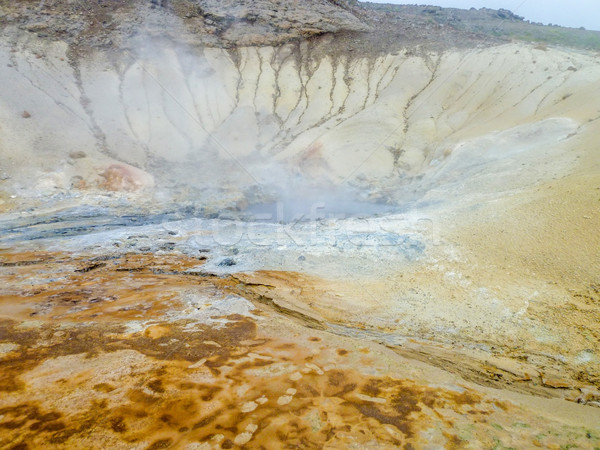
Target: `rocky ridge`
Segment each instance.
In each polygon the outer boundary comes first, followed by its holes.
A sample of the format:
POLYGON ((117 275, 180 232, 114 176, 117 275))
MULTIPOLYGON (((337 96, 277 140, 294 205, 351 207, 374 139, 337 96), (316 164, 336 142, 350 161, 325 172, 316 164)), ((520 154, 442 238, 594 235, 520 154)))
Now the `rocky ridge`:
MULTIPOLYGON (((49 0, 40 2, 34 1, 12 2, 4 1, 0 4, 1 22, 4 27, 12 25, 35 34, 39 37, 62 40, 76 46, 88 47, 122 47, 142 29, 151 36, 170 37, 176 41, 199 46, 229 47, 278 45, 292 41, 332 33, 347 33, 351 48, 359 50, 363 47, 379 52, 411 45, 455 45, 459 46, 474 45, 488 39, 483 36, 440 25, 423 16, 382 13, 369 9, 354 1, 313 0, 309 1, 286 0, 278 1, 271 0, 223 2, 212 0, 195 1, 189 0, 171 0, 167 2, 104 0, 96 2, 66 2, 49 0)), ((344 38, 335 43, 343 47, 344 38)))

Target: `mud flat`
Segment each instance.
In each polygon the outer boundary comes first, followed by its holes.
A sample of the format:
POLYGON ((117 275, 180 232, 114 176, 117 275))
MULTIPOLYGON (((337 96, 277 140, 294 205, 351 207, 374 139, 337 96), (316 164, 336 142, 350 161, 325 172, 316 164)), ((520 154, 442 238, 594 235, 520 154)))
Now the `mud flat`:
POLYGON ((72 4, 1 5, 6 18, 0 46, 0 76, 6 86, 0 97, 0 446, 8 448, 440 448, 600 447, 600 123, 600 62, 593 51, 497 40, 410 17, 368 10, 352 2, 315 2, 311 10, 286 4, 272 17, 269 2, 257 2, 256 17, 240 6, 202 1, 202 9, 180 0, 163 8, 142 2, 78 9, 72 4))
MULTIPOLYGON (((459 446, 468 441, 477 445, 537 446, 576 444, 584 447, 598 444, 598 409, 545 396, 509 393, 499 385, 491 389, 418 361, 401 345, 380 345, 367 336, 343 336, 335 327, 284 307, 268 296, 251 294, 258 284, 232 276, 198 275, 199 258, 129 252, 105 258, 59 253, 34 253, 2 254, 4 292, 0 306, 2 338, 2 445, 161 448, 169 446, 192 448, 201 445, 226 448, 238 445, 277 447, 291 444, 312 447, 353 445, 384 448, 410 445, 459 446)), ((432 355, 449 355, 439 343, 432 355)), ((515 372, 508 362, 502 370, 515 372)), ((416 341, 405 348, 415 349, 416 341)))

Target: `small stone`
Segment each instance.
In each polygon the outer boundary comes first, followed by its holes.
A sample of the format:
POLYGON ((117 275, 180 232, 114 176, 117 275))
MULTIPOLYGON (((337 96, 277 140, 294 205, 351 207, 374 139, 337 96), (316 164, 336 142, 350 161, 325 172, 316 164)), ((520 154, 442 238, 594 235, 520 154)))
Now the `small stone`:
POLYGON ((541 374, 542 383, 544 386, 556 389, 565 389, 572 388, 572 384, 566 381, 553 376, 549 376, 545 374, 541 374))
POLYGON ((579 388, 581 394, 576 398, 576 402, 579 403, 588 404, 592 402, 596 401, 600 399, 600 390, 594 386, 584 386, 579 388))
POLYGON ((369 402, 378 403, 382 404, 386 403, 386 399, 384 398, 373 397, 366 395, 358 393, 355 395, 361 400, 369 402))
POLYGON ((302 374, 299 372, 295 372, 288 378, 293 381, 297 381, 301 379, 302 378, 302 374))
POLYGON ((322 375, 324 374, 323 370, 316 365, 311 363, 306 363, 305 366, 310 370, 315 371, 318 375, 322 375))
POLYGON ((252 438, 253 434, 248 432, 244 432, 240 434, 234 439, 234 443, 237 445, 243 445, 249 442, 252 438))
POLYGON ((21 116, 26 119, 31 118, 31 114, 27 111, 26 110, 22 112, 21 116))
POLYGON ((81 151, 75 151, 68 154, 71 159, 81 159, 86 157, 87 155, 85 152, 81 151))
POLYGON ((257 402, 251 401, 250 402, 244 403, 241 408, 241 412, 244 413, 246 413, 254 411, 258 406, 257 402))
POLYGON ((204 365, 204 364, 207 360, 206 358, 202 358, 202 359, 195 363, 189 366, 188 365, 188 369, 193 369, 198 368, 204 365))
POLYGON ((7 354, 18 349, 21 345, 14 343, 1 343, 0 346, 0 355, 7 354))
POLYGON ((243 384, 243 385, 237 388, 236 392, 239 397, 241 397, 245 395, 250 389, 250 386, 246 384, 243 384))
POLYGON ((283 395, 285 396, 280 396, 277 401, 277 404, 281 406, 287 405, 288 404, 293 400, 293 396, 291 395, 283 395))
POLYGON ((232 258, 224 258, 219 264, 219 266, 233 266, 237 264, 232 258))

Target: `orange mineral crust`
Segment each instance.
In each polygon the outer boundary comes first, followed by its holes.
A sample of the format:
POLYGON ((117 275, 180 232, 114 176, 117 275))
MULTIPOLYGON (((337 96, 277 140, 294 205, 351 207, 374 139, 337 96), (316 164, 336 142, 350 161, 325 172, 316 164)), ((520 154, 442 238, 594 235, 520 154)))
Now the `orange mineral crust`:
POLYGON ((350 446, 365 448, 418 448, 426 444, 459 448, 474 440, 488 447, 500 442, 515 446, 543 445, 545 440, 586 443, 599 439, 580 427, 562 425, 554 429, 547 417, 529 413, 516 403, 500 398, 466 382, 428 376, 424 381, 425 366, 414 369, 402 358, 368 343, 358 346, 349 339, 298 325, 298 317, 286 318, 264 303, 249 304, 232 315, 215 307, 216 303, 232 296, 239 279, 186 273, 203 261, 179 255, 120 254, 104 257, 48 253, 4 254, 1 259, 0 336, 0 445, 7 448, 274 448, 344 448, 350 446))

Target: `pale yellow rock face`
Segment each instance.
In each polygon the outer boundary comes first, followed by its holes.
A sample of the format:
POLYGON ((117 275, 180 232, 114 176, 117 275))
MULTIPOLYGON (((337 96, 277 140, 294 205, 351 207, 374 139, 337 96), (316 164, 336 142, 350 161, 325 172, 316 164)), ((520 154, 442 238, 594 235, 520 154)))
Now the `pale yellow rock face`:
MULTIPOLYGON (((45 192, 67 188, 73 175, 88 180, 95 169, 82 164, 67 166, 67 154, 84 149, 97 166, 118 160, 148 171, 160 187, 165 178, 177 178, 178 185, 214 184, 216 177, 233 189, 242 190, 255 183, 284 184, 287 176, 301 176, 316 182, 338 183, 351 182, 392 190, 417 176, 433 177, 434 187, 452 180, 451 171, 483 163, 489 172, 514 172, 522 158, 533 161, 543 179, 550 176, 544 165, 562 166, 573 163, 564 155, 578 138, 597 129, 598 101, 592 93, 599 89, 600 69, 594 56, 556 49, 542 50, 520 44, 415 56, 409 52, 370 58, 333 57, 321 55, 327 39, 315 44, 275 48, 199 49, 150 40, 116 56, 95 52, 79 62, 75 73, 62 44, 32 43, 19 38, 14 45, 24 50, 14 53, 6 42, 0 52, 2 77, 13 87, 2 97, 2 150, 10 167, 46 180, 37 187, 45 192), (24 109, 33 117, 22 118, 24 109), (43 178, 52 171, 53 179, 43 178)), ((513 176, 501 184, 523 184, 513 176)), ((485 180, 486 188, 497 191, 493 181, 485 180)), ((432 185, 418 186, 421 191, 432 185)), ((402 201, 398 193, 393 200, 402 201)))

